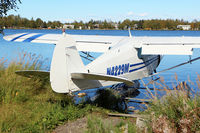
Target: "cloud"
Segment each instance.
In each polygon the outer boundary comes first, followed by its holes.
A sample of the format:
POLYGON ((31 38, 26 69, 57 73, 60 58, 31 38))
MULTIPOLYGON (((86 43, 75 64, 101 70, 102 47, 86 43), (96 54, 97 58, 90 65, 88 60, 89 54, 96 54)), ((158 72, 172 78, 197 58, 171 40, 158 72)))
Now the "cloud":
POLYGON ((145 12, 146 13, 142 13, 138 14, 138 16, 143 17, 147 16, 149 14, 145 12))
POLYGON ((147 12, 141 13, 135 13, 132 11, 130 11, 126 14, 129 16, 136 16, 143 17, 148 16, 148 13, 147 12))
POLYGON ((76 20, 72 18, 68 18, 66 19, 61 19, 63 20, 60 22, 64 22, 71 23, 75 21, 76 20))
POLYGON ((126 14, 129 16, 133 16, 134 14, 135 13, 131 11, 126 14))

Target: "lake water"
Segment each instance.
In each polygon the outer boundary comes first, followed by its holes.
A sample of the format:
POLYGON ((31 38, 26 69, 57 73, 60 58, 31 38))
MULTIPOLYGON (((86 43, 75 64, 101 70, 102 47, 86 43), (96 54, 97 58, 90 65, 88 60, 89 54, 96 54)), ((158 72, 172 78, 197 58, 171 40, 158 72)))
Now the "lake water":
MULTIPOLYGON (((8 63, 9 62, 16 59, 19 55, 21 53, 25 52, 35 54, 39 56, 40 55, 44 58, 42 59, 49 59, 46 62, 44 69, 49 69, 53 52, 54 48, 54 45, 46 44, 29 43, 23 42, 24 43, 18 42, 8 42, 4 40, 3 39, 1 34, 0 36, 0 58, 4 57, 2 58, 8 59, 8 63)), ((175 72, 178 76, 178 81, 187 81, 189 77, 191 81, 196 82, 197 80, 197 76, 200 72, 200 61, 196 61, 191 64, 188 64, 163 73, 158 76, 164 77, 166 85, 167 84, 171 88, 173 84, 176 85, 175 76, 175 72)), ((132 35, 135 36, 199 36, 200 38, 200 31, 131 31, 132 35)), ((91 35, 102 35, 123 36, 128 36, 128 31, 120 30, 67 30, 66 33, 70 34, 91 35)), ((190 58, 187 56, 164 56, 157 70, 158 71, 160 71, 188 60, 190 58)), ((26 32, 33 33, 57 33, 61 34, 63 32, 60 30, 14 30, 8 29, 10 30, 5 30, 5 34, 7 35, 26 32)), ((194 58, 200 56, 200 49, 195 49, 194 51, 194 55, 191 57, 194 58)), ((192 85, 193 89, 194 88, 198 87, 196 85, 192 85)))

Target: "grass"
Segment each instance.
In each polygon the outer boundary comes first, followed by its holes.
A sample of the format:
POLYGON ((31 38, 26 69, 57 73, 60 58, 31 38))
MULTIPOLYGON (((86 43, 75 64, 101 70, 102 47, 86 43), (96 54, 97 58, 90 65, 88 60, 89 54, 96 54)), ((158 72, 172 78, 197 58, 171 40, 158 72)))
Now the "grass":
MULTIPOLYGON (((158 96, 154 96, 152 100, 152 102, 148 107, 148 109, 144 112, 142 113, 149 115, 150 115, 149 119, 146 121, 149 128, 149 132, 161 132, 165 131, 172 132, 193 132, 200 131, 200 97, 198 93, 200 89, 195 92, 194 90, 190 89, 186 83, 187 82, 183 82, 178 85, 173 91, 170 91, 166 89, 163 89, 166 91, 166 95, 162 98, 161 99, 157 99, 158 96)), ((197 80, 200 81, 200 78, 197 80)))
POLYGON ((69 95, 63 94, 58 94, 53 92, 50 86, 49 82, 45 82, 37 77, 29 78, 23 77, 15 74, 15 71, 20 70, 36 70, 40 69, 42 65, 38 58, 34 55, 30 55, 24 54, 19 63, 13 62, 9 63, 9 65, 5 67, 6 61, 2 59, 0 62, 0 132, 47 132, 52 131, 56 127, 63 124, 67 121, 76 119, 82 117, 95 110, 95 107, 90 105, 85 105, 81 104, 76 107, 72 99, 69 95), (26 61, 28 57, 28 61, 26 61))
POLYGON ((125 132, 130 133, 137 133, 137 127, 133 123, 128 120, 123 119, 119 120, 116 122, 110 118, 110 119, 103 118, 102 116, 97 116, 91 115, 89 116, 88 117, 87 124, 87 128, 86 133, 109 133, 113 132, 114 133, 121 133, 125 132))

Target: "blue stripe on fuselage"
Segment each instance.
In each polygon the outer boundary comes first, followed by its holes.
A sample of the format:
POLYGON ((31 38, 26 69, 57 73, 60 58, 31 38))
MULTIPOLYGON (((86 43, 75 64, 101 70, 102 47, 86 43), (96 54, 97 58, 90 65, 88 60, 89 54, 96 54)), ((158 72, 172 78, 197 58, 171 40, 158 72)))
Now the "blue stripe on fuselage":
POLYGON ((43 34, 44 36, 43 32, 42 34, 38 34, 30 37, 24 40, 23 42, 30 42, 35 39, 42 36, 43 34))
POLYGON ((131 63, 130 67, 141 65, 145 63, 143 61, 142 63, 132 64, 131 63))
POLYGON ((30 34, 31 33, 27 33, 23 34, 12 39, 11 41, 14 41, 26 35, 30 34))
MULTIPOLYGON (((141 63, 133 64, 132 65, 133 66, 139 65, 147 63, 147 64, 138 68, 136 68, 128 71, 131 72, 136 71, 143 68, 148 66, 158 59, 158 56, 155 57, 151 59, 141 63)), ((131 66, 131 65, 130 65, 130 66, 131 66)))
POLYGON ((136 66, 144 64, 145 66, 145 63, 149 62, 159 57, 157 56, 144 62, 134 64, 130 64, 130 67, 136 66))

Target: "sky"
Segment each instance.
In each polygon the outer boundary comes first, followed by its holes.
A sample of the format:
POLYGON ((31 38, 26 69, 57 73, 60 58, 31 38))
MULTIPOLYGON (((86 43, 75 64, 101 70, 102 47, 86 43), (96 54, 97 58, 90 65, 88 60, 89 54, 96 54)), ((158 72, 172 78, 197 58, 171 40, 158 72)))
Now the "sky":
POLYGON ((18 4, 19 9, 16 11, 8 11, 8 15, 12 14, 21 16, 29 19, 33 18, 35 19, 40 18, 45 21, 53 21, 57 20, 63 22, 63 23, 68 22, 73 22, 74 20, 78 21, 82 20, 82 21, 86 22, 92 19, 95 20, 101 20, 122 21, 126 19, 136 20, 147 19, 183 19, 188 21, 192 21, 195 19, 200 21, 200 0, 20 0, 23 2, 20 4, 18 4))

